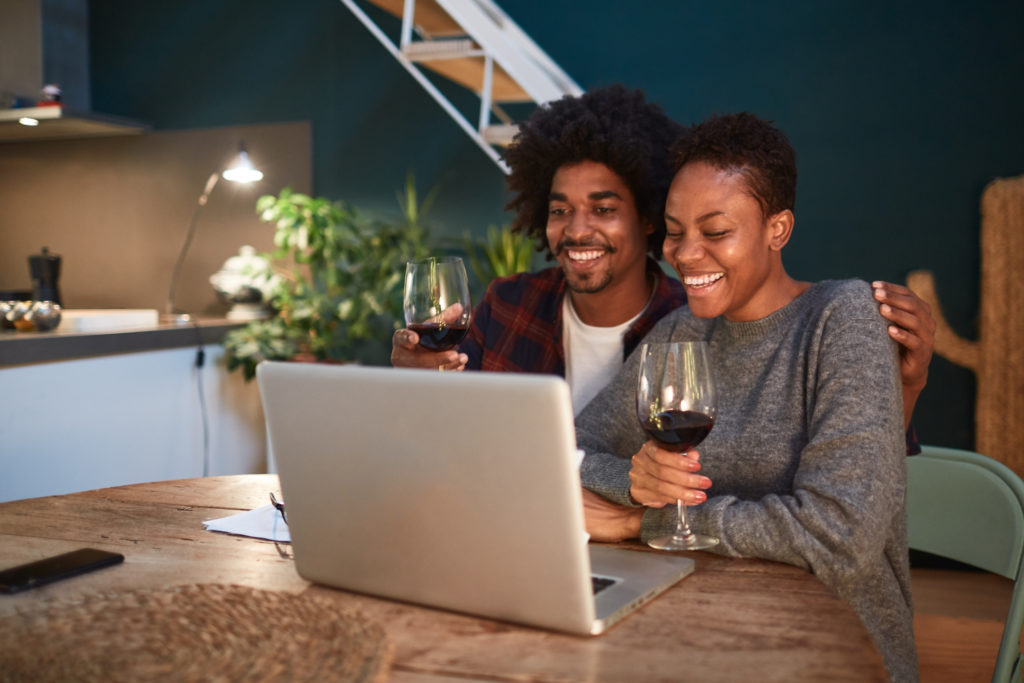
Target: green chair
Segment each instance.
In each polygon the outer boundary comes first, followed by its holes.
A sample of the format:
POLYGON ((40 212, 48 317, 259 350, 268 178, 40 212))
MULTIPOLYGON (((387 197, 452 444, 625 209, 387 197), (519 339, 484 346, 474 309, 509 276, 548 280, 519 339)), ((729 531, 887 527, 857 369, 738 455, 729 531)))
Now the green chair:
POLYGON ((1024 621, 1024 482, 1011 470, 997 461, 973 452, 923 445, 921 454, 907 459, 908 480, 907 489, 908 539, 910 548, 962 562, 1011 579, 1015 582, 1010 606, 992 679, 993 683, 1020 682, 1024 662, 1020 650, 1020 639, 1024 621))

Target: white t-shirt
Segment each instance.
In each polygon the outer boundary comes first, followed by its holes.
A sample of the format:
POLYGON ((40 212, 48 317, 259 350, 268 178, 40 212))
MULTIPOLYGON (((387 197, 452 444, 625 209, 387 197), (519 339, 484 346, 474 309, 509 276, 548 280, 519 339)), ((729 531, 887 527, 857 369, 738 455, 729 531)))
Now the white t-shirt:
POLYGON ((567 294, 563 301, 563 345, 566 361, 566 379, 570 386, 574 413, 575 416, 611 379, 623 364, 623 336, 640 316, 642 312, 630 320, 613 327, 597 327, 583 324, 571 303, 571 299, 567 294))

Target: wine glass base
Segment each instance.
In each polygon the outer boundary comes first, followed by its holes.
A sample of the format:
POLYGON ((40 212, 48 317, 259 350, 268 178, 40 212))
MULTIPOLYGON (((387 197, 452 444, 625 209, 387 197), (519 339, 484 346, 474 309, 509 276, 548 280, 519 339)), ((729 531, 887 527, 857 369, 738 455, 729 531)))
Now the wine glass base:
POLYGON ((675 534, 662 536, 652 539, 647 543, 650 547, 661 550, 678 551, 699 550, 711 548, 719 544, 718 538, 697 534, 692 534, 687 537, 675 534))

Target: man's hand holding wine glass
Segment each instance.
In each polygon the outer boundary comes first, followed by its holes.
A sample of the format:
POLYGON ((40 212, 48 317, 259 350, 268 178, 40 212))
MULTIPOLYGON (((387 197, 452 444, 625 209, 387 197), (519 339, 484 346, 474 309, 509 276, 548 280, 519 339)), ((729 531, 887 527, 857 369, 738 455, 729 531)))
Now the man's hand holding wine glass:
MULTIPOLYGON (((420 336, 411 326, 396 331, 393 336, 393 345, 391 357, 391 364, 396 367, 414 367, 432 369, 442 369, 446 371, 462 371, 468 361, 466 354, 460 353, 454 348, 438 351, 433 351, 422 345, 420 336)), ((457 321, 463 317, 463 304, 456 303, 446 309, 442 314, 443 319, 449 323, 457 321)))
POLYGON ((462 370, 468 361, 468 357, 458 352, 457 347, 468 332, 472 311, 468 282, 463 262, 460 257, 445 257, 407 263, 403 300, 404 315, 407 327, 394 333, 391 363, 396 367, 414 367, 434 369, 443 371, 462 370))

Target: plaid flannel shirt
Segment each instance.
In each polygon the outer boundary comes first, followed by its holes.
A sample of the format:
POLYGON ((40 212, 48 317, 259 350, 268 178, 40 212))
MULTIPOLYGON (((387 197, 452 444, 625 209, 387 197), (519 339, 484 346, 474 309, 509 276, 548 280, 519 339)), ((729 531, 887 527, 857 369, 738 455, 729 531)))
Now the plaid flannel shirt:
MULTIPOLYGON (((565 376, 565 354, 562 342, 562 303, 567 288, 561 268, 553 267, 534 273, 525 273, 497 279, 491 283, 480 305, 475 309, 470 331, 458 350, 469 357, 467 368, 476 370, 538 373, 565 376)), ((686 302, 684 287, 676 280, 667 276, 654 261, 648 260, 648 271, 654 273, 657 279, 654 294, 642 314, 624 336, 623 361, 661 317, 686 302)))

